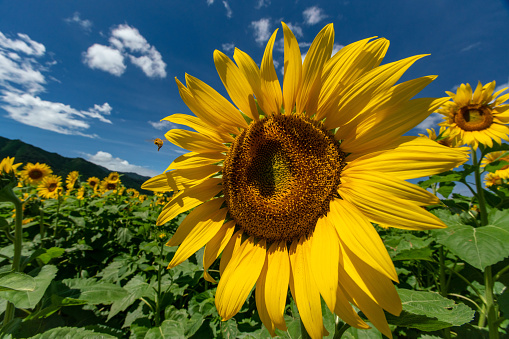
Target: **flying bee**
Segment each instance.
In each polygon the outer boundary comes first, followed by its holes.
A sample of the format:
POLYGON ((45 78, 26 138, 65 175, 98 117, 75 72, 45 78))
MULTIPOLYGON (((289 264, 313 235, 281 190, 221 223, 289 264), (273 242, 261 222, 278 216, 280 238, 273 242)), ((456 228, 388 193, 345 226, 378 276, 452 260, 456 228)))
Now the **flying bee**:
POLYGON ((159 138, 155 138, 155 139, 146 140, 152 142, 158 147, 158 151, 160 150, 163 145, 163 140, 159 138))

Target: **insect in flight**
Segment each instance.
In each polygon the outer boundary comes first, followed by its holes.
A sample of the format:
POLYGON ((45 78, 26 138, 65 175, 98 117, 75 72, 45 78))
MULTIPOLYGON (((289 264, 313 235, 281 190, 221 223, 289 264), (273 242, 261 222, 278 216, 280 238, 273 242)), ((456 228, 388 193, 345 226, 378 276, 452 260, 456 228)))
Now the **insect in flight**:
POLYGON ((146 140, 152 142, 158 147, 158 151, 160 150, 163 145, 163 140, 159 138, 154 138, 156 139, 152 139, 146 140))

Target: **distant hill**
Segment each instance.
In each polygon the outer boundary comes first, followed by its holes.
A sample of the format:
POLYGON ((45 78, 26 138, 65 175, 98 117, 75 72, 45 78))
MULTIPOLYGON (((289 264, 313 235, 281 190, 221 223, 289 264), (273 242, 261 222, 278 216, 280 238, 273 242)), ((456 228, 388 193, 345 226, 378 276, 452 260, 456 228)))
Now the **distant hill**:
MULTIPOLYGON (((54 174, 61 176, 64 181, 70 171, 78 171, 81 175, 80 179, 84 181, 93 176, 102 179, 108 175, 111 171, 106 168, 90 162, 82 158, 72 158, 64 157, 56 153, 48 152, 42 149, 18 140, 11 140, 0 136, 0 160, 8 156, 15 157, 15 163, 23 163, 22 168, 27 162, 35 163, 37 162, 46 164, 52 168, 54 174)), ((122 184, 128 188, 135 188, 141 192, 151 194, 150 191, 141 190, 141 186, 143 182, 150 178, 135 173, 117 172, 124 175, 121 178, 122 184)))

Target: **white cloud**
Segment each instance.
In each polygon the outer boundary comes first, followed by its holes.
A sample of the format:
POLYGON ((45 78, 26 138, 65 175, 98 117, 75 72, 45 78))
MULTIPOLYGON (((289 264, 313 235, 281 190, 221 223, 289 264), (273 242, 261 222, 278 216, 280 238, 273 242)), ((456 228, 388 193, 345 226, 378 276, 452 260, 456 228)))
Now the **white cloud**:
POLYGON ((19 93, 3 91, 0 99, 5 103, 0 106, 7 112, 9 117, 17 121, 27 125, 64 134, 73 134, 91 137, 96 137, 96 135, 86 134, 82 132, 90 127, 88 119, 95 118, 107 123, 111 123, 109 119, 104 118, 103 114, 109 114, 111 110, 110 104, 106 103, 100 106, 96 105, 88 110, 78 110, 66 104, 42 100, 41 98, 27 93, 19 93))
MULTIPOLYGON (((8 38, 0 32, 0 107, 7 112, 7 116, 21 123, 32 126, 64 134, 73 134, 91 137, 96 137, 83 131, 90 127, 89 119, 97 119, 106 123, 112 123, 103 116, 111 114, 112 107, 107 103, 96 105, 87 110, 79 110, 63 103, 47 101, 40 98, 37 94, 45 91, 46 79, 42 72, 48 72, 48 67, 42 65, 43 57, 46 50, 44 45, 32 40, 26 34, 18 34, 18 39, 12 39, 8 38)), ((53 65, 54 63, 46 61, 45 65, 53 65)))
POLYGON ((423 121, 417 126, 414 128, 425 133, 426 129, 433 128, 438 132, 439 127, 438 124, 439 123, 443 121, 442 117, 444 116, 438 113, 433 113, 430 115, 423 121))
POLYGON ((334 55, 340 50, 344 47, 346 46, 343 46, 345 45, 335 44, 333 45, 332 56, 334 55))
POLYGON ((259 20, 251 22, 251 26, 254 30, 255 41, 259 44, 262 45, 269 40, 271 35, 270 28, 270 22, 268 18, 263 18, 259 20))
POLYGON ((173 124, 170 122, 166 120, 161 120, 163 121, 152 122, 154 121, 148 121, 149 124, 156 129, 160 130, 164 130, 170 128, 173 124))
POLYGON ((306 24, 311 25, 317 24, 318 23, 327 17, 324 13, 322 9, 316 6, 312 6, 314 7, 310 7, 303 11, 303 16, 306 24))
POLYGON ((460 52, 466 52, 475 48, 479 47, 481 44, 481 42, 477 42, 472 44, 471 44, 461 49, 460 52))
POLYGON ((226 10, 226 16, 229 18, 231 18, 233 14, 233 13, 227 1, 223 0, 222 2, 226 10))
POLYGON ((108 72, 114 75, 119 76, 125 72, 126 66, 124 63, 124 57, 120 51, 116 49, 106 46, 98 44, 95 44, 88 48, 87 52, 83 54, 83 62, 91 68, 93 69, 97 69, 108 72))
POLYGON ((95 155, 85 154, 86 159, 91 162, 104 167, 112 171, 125 172, 132 172, 136 173, 140 175, 149 176, 154 176, 160 173, 156 172, 145 167, 131 164, 126 160, 120 159, 122 158, 113 157, 113 155, 107 152, 102 151, 98 151, 95 155))
POLYGON ((161 55, 154 46, 150 45, 147 41, 136 28, 126 25, 119 25, 112 30, 109 40, 110 46, 95 44, 90 47, 84 55, 84 63, 91 68, 99 69, 110 73, 119 76, 123 74, 126 68, 124 61, 125 57, 129 59, 131 63, 138 67, 149 77, 153 78, 157 77, 161 78, 165 78, 167 74, 165 70, 166 66, 161 55))
POLYGON ((228 52, 232 51, 235 47, 235 44, 233 43, 223 43, 222 45, 222 49, 227 52, 228 52))
MULTIPOLYGON (((494 93, 503 89, 509 87, 509 80, 508 82, 500 84, 501 85, 496 86, 495 91, 494 89, 494 93)), ((503 92, 502 93, 504 94, 509 93, 509 89, 507 89, 503 92)))
POLYGON ((24 54, 37 56, 41 56, 45 54, 45 46, 42 44, 32 40, 28 35, 19 33, 17 34, 19 39, 14 40, 7 38, 4 34, 0 32, 0 49, 9 49, 13 51, 19 52, 23 52, 24 54))
POLYGON ((259 9, 263 7, 267 7, 271 4, 271 0, 258 0, 256 5, 255 8, 255 9, 259 9))
POLYGON ((79 12, 75 12, 73 16, 69 18, 64 19, 66 22, 71 23, 75 23, 79 25, 83 29, 87 31, 90 31, 92 26, 92 22, 89 20, 85 19, 85 20, 80 18, 80 14, 79 12))
POLYGON ((206 1, 208 6, 212 5, 214 2, 214 0, 208 0, 206 1))

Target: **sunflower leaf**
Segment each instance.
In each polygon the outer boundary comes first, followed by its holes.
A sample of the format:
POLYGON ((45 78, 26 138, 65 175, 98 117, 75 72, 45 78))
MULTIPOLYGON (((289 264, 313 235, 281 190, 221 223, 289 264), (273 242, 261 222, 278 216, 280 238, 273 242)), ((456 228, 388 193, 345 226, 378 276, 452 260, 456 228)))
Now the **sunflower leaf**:
POLYGON ((509 161, 502 160, 499 160, 492 162, 485 167, 485 171, 492 172, 492 173, 496 171, 501 169, 506 166, 509 166, 509 161))
POLYGON ((406 327, 415 328, 424 331, 434 331, 449 327, 462 325, 471 321, 475 312, 467 306, 463 304, 456 304, 451 300, 443 297, 437 293, 431 292, 416 291, 403 289, 398 289, 398 293, 401 299, 403 307, 403 311, 399 317, 387 314, 387 319, 390 324, 406 327))
POLYGON ((26 274, 19 272, 6 272, 4 273, 0 273, 0 291, 6 291, 11 290, 24 291, 29 292, 35 290, 36 284, 34 278, 26 274))
POLYGON ((470 226, 459 223, 457 218, 441 218, 448 226, 448 228, 439 230, 433 230, 431 234, 436 238, 437 242, 445 246, 461 259, 473 266, 483 271, 487 266, 492 265, 500 261, 509 256, 509 210, 500 211, 498 210, 492 210, 488 217, 489 225, 475 228, 470 226))
POLYGON ((96 332, 92 330, 88 330, 84 328, 72 327, 58 327, 49 330, 45 332, 32 337, 30 339, 46 339, 69 338, 77 339, 96 338, 113 339, 117 337, 104 333, 96 332))

